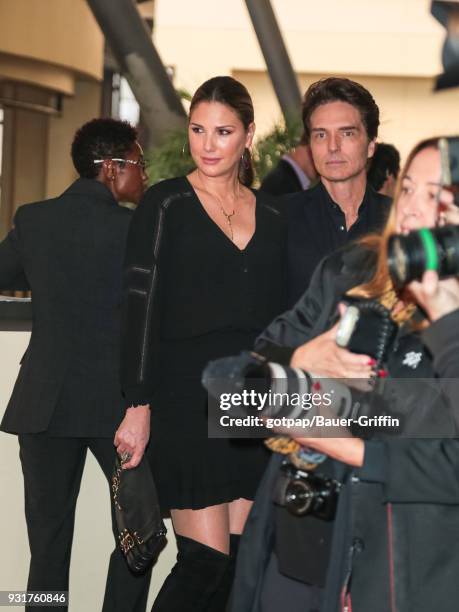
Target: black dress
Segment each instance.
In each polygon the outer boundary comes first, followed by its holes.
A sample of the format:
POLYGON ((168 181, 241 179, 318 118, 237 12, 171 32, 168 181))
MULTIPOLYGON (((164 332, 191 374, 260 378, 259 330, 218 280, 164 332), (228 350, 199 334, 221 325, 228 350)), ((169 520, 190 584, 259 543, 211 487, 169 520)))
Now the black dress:
POLYGON ((207 362, 218 357, 237 353, 252 346, 255 338, 285 306, 285 281, 286 225, 271 196, 256 192, 256 231, 245 249, 241 251, 209 217, 188 180, 182 177, 165 181, 149 189, 134 216, 127 253, 128 297, 132 302, 127 311, 123 363, 125 392, 129 403, 151 402, 151 436, 148 452, 162 507, 168 509, 201 508, 241 498, 252 499, 268 458, 260 440, 209 439, 207 432, 207 394, 201 384, 201 373, 207 362), (143 330, 136 329, 138 316, 142 317, 140 282, 142 271, 158 278, 150 299, 156 305, 148 307, 148 297, 144 309, 147 313, 143 330), (146 345, 149 374, 142 378, 133 364, 139 363, 139 344, 134 338, 150 335, 146 345), (145 267, 146 241, 156 254, 153 267, 145 267))

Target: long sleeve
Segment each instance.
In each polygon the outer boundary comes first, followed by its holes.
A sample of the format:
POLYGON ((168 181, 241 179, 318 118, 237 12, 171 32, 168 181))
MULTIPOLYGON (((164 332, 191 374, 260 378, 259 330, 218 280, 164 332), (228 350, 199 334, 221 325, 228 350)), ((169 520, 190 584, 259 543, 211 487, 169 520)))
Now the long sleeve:
POLYGON ((150 403, 155 383, 154 377, 156 368, 159 324, 158 281, 159 270, 158 261, 164 222, 164 209, 161 201, 156 200, 154 191, 149 190, 133 215, 128 236, 124 268, 123 287, 121 346, 121 385, 128 406, 150 403))
POLYGON ((21 253, 18 223, 19 212, 17 212, 15 218, 15 224, 13 228, 6 237, 0 244, 0 290, 25 290, 30 289, 24 271, 21 253))
POLYGON ((459 333, 455 333, 459 328, 459 309, 447 315, 442 317, 430 325, 422 334, 423 341, 433 354, 434 360, 434 369, 441 374, 443 378, 459 378, 459 361, 458 357, 459 351, 459 333))
MULTIPOLYGON (((446 438, 444 439, 399 439, 388 442, 374 441, 366 442, 364 464, 359 475, 361 479, 383 483, 385 499, 390 502, 406 502, 449 504, 459 504, 459 439, 446 438)), ((442 389, 445 409, 449 408, 454 413, 456 422, 459 422, 459 410, 457 404, 459 397, 459 359, 457 358, 459 345, 459 309, 433 323, 422 335, 424 342, 433 355, 434 368, 439 377, 438 383, 442 389)))
POLYGON ((387 502, 402 503, 416 503, 459 504, 459 439, 399 439, 389 442, 375 441, 365 442, 365 453, 364 466, 356 473, 363 481, 379 482, 383 485, 384 497, 387 502))
POLYGON ((309 287, 293 308, 279 316, 267 327, 257 339, 255 345, 255 351, 274 361, 288 364, 295 349, 322 332, 327 329, 330 317, 335 313, 337 296, 340 295, 340 288, 336 280, 336 268, 341 266, 341 257, 339 253, 334 256, 323 259, 315 270, 309 287))

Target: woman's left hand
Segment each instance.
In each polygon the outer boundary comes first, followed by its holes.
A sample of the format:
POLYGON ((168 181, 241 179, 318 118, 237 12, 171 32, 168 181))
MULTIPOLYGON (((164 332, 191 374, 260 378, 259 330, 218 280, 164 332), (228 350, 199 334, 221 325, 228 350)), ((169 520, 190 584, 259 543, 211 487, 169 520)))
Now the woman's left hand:
POLYGON ((456 277, 443 280, 439 280, 438 275, 435 271, 430 270, 425 272, 421 282, 414 281, 407 285, 407 287, 417 303, 423 308, 431 321, 435 321, 459 308, 459 281, 456 277))

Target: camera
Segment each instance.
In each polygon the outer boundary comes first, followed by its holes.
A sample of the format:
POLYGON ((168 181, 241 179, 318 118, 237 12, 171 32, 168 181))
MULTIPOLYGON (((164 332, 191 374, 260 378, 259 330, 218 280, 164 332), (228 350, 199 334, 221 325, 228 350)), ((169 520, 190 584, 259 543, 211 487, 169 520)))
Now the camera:
MULTIPOLYGON (((255 390, 259 393, 266 394, 268 400, 263 409, 263 416, 276 418, 285 416, 294 419, 304 416, 305 407, 301 402, 295 403, 288 400, 293 396, 306 397, 311 396, 312 392, 324 398, 333 398, 333 404, 326 403, 336 416, 347 417, 352 413, 353 400, 350 388, 336 380, 316 377, 312 374, 297 368, 293 368, 269 361, 255 352, 243 351, 239 355, 226 357, 209 362, 203 372, 202 384, 214 398, 219 399, 222 393, 240 393, 255 390), (315 390, 316 385, 320 391, 315 390)), ((306 409, 311 410, 312 405, 306 409)))
MULTIPOLYGON (((441 279, 459 275, 459 226, 451 225, 432 229, 424 228, 411 232, 407 235, 394 235, 390 237, 388 245, 388 262, 389 272, 395 287, 402 288, 413 280, 420 280, 426 270, 435 270, 441 279)), ((453 193, 455 205, 459 205, 459 137, 440 138, 438 142, 441 164, 441 185, 453 193)))
POLYGON ((281 467, 279 478, 277 478, 273 501, 278 505, 285 507, 292 515, 299 517, 309 515, 327 521, 334 520, 341 483, 327 476, 310 471, 299 470, 287 461, 281 467))
POLYGON ((400 289, 413 280, 420 280, 426 270, 435 270, 441 279, 459 275, 459 226, 452 225, 430 229, 424 228, 411 232, 407 235, 394 235, 389 239, 388 248, 388 265, 390 275, 395 286, 400 289))

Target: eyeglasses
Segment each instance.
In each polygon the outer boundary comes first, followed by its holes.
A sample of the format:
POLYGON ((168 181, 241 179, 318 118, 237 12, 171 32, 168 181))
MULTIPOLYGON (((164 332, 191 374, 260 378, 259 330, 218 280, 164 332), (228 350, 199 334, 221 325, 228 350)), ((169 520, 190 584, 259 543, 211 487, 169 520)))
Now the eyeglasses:
POLYGON ((99 164, 104 162, 105 161, 114 161, 119 163, 122 168, 124 164, 130 164, 134 166, 137 166, 141 168, 141 170, 145 170, 146 166, 146 161, 142 158, 138 160, 134 160, 118 158, 110 158, 106 159, 101 159, 93 160, 94 165, 95 164, 99 164))

